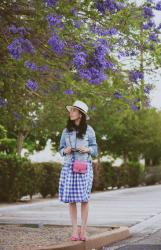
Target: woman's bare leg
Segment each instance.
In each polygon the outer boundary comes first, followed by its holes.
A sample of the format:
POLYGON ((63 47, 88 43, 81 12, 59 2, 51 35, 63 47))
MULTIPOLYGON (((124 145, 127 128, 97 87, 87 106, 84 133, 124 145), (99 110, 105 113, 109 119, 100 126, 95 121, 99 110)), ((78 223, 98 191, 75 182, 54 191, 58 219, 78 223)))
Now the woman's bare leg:
POLYGON ((80 231, 82 236, 86 236, 86 227, 88 215, 89 206, 88 202, 81 202, 81 227, 80 231))
POLYGON ((77 209, 76 202, 71 202, 73 203, 69 203, 70 216, 72 225, 73 235, 74 235, 78 236, 78 232, 77 221, 77 209))

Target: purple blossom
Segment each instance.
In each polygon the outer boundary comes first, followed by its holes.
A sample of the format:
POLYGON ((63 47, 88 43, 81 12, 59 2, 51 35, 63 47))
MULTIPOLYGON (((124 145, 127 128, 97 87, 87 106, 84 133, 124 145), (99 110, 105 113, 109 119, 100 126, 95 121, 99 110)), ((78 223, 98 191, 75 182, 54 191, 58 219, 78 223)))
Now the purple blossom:
POLYGON ((151 105, 151 103, 150 98, 146 98, 145 103, 144 101, 144 105, 147 107, 150 107, 151 105))
POLYGON ((136 110, 137 112, 139 108, 135 105, 131 103, 130 106, 132 110, 136 112, 136 110))
POLYGON ((80 69, 79 72, 80 77, 84 79, 87 79, 89 82, 91 78, 90 74, 91 76, 90 71, 89 69, 80 69))
POLYGON ((96 9, 104 15, 106 11, 105 5, 103 1, 98 0, 96 3, 96 9))
POLYGON ((73 20, 73 25, 74 27, 79 29, 83 23, 83 21, 81 20, 73 20))
POLYGON ((48 65, 42 65, 44 66, 40 66, 38 67, 39 71, 44 72, 48 71, 49 69, 48 65))
POLYGON ((118 2, 116 1, 115 3, 117 11, 121 11, 124 7, 128 7, 127 6, 126 4, 122 2, 118 2))
POLYGON ((117 42, 118 42, 119 45, 124 45, 125 44, 125 40, 123 38, 119 38, 117 42))
MULTIPOLYGON (((124 97, 124 101, 129 104, 130 108, 134 111, 135 111, 135 112, 139 110, 139 107, 135 105, 132 101, 125 98, 124 97)), ((136 101, 135 99, 134 101, 136 101)))
POLYGON ((95 108, 95 106, 93 105, 91 105, 90 109, 93 111, 95 108))
POLYGON ((155 26, 155 25, 154 21, 150 20, 145 24, 143 25, 143 29, 149 29, 155 26))
POLYGON ((0 97, 0 107, 5 106, 7 104, 7 100, 3 98, 0 97))
POLYGON ((132 71, 130 71, 129 74, 129 78, 130 80, 135 82, 136 83, 138 82, 136 81, 143 79, 144 75, 143 72, 136 70, 137 71, 134 70, 132 71))
POLYGON ((115 28, 111 28, 105 32, 107 33, 105 34, 110 35, 116 35, 118 32, 119 31, 115 28))
POLYGON ((122 57, 126 56, 126 52, 122 51, 118 51, 118 58, 120 59, 122 57))
MULTIPOLYGON (((102 34, 102 28, 99 26, 95 24, 91 24, 93 25, 90 25, 90 30, 94 33, 100 35, 102 34)), ((103 31, 104 31, 104 30, 103 29, 103 31)))
POLYGON ((62 22, 61 23, 62 16, 54 14, 48 14, 47 19, 49 27, 52 29, 52 26, 56 26, 58 28, 64 28, 64 26, 62 22))
POLYGON ((17 32, 17 29, 15 25, 12 25, 8 27, 8 31, 14 34, 18 33, 17 32))
POLYGON ((27 34, 28 33, 25 27, 18 27, 18 29, 15 25, 11 25, 8 29, 8 31, 14 34, 17 34, 18 33, 22 35, 22 36, 27 34))
POLYGON ((127 57, 128 56, 132 56, 136 55, 136 52, 133 50, 129 51, 123 51, 125 52, 122 51, 121 55, 122 53, 122 55, 127 57))
POLYGON ((82 46, 82 45, 77 44, 72 46, 75 52, 77 52, 81 51, 83 47, 82 46))
POLYGON ((71 8, 71 13, 75 16, 79 15, 78 14, 77 10, 75 8, 71 8))
POLYGON ((86 69, 82 69, 79 71, 81 79, 82 78, 83 78, 87 79, 90 83, 95 84, 99 84, 103 81, 107 79, 107 77, 104 73, 104 72, 97 69, 93 67, 86 69))
POLYGON ((38 69, 37 65, 34 63, 30 61, 25 61, 24 64, 25 67, 34 71, 37 71, 38 69))
POLYGON ((20 120, 21 119, 21 115, 15 111, 13 111, 13 114, 16 120, 20 120))
POLYGON ((77 69, 78 69, 82 66, 85 65, 86 61, 87 54, 84 52, 80 52, 74 55, 76 56, 73 58, 73 62, 77 69))
POLYGON ((27 88, 33 91, 36 91, 38 89, 38 85, 36 81, 32 80, 29 79, 25 85, 27 88))
POLYGON ((33 54, 35 53, 35 51, 32 44, 28 39, 25 39, 21 38, 23 39, 22 44, 22 48, 24 53, 28 53, 33 54))
POLYGON ((108 29, 103 29, 103 28, 95 24, 94 24, 90 26, 91 31, 96 34, 99 35, 105 36, 106 35, 116 35, 118 32, 119 31, 115 28, 114 27, 107 30, 108 29))
POLYGON ((149 40, 156 42, 158 42, 159 41, 158 36, 156 33, 152 32, 149 34, 149 40))
POLYGON ((108 61, 104 62, 106 63, 106 67, 104 68, 108 69, 115 70, 114 67, 115 66, 112 62, 108 61))
POLYGON ((150 7, 144 6, 142 12, 142 14, 144 17, 145 18, 153 17, 154 15, 152 9, 150 7))
POLYGON ((45 6, 48 7, 54 7, 56 5, 57 1, 58 0, 44 0, 45 6))
POLYGON ((101 39, 100 41, 99 39, 100 44, 96 44, 96 47, 94 52, 93 57, 89 62, 89 67, 93 67, 98 69, 102 71, 102 70, 107 69, 113 69, 114 66, 110 61, 106 60, 105 55, 106 57, 106 55, 109 51, 108 49, 109 43, 105 43, 107 42, 101 39))
POLYGON ((158 30, 161 29, 161 23, 160 23, 157 28, 158 30))
POLYGON ((9 51, 10 54, 14 59, 19 60, 22 53, 28 53, 32 54, 36 52, 35 51, 31 43, 28 39, 25 39, 20 37, 18 38, 17 38, 7 47, 9 51))
POLYGON ((14 59, 19 60, 22 52, 23 52, 22 45, 20 39, 20 37, 18 40, 18 38, 12 42, 7 48, 8 48, 9 52, 14 59))
POLYGON ((55 52, 57 54, 62 54, 64 50, 64 42, 61 40, 60 39, 58 35, 56 34, 55 34, 48 40, 48 44, 52 47, 53 52, 55 52))
POLYGON ((130 52, 130 56, 134 56, 138 54, 133 50, 130 52))
POLYGON ((156 4, 156 8, 155 6, 156 10, 159 10, 160 12, 161 8, 161 1, 160 1, 156 4))
POLYGON ((151 91, 152 87, 151 85, 146 85, 144 88, 144 93, 149 94, 150 94, 150 89, 151 91))
POLYGON ((120 99, 124 97, 120 94, 122 93, 116 92, 115 91, 114 96, 116 99, 120 99))
POLYGON ((28 33, 25 27, 18 27, 17 30, 17 32, 23 36, 27 34, 28 34, 28 33))
POLYGON ((96 3, 96 9, 104 15, 106 12, 107 11, 113 14, 114 13, 118 12, 118 11, 122 10, 123 6, 123 4, 118 2, 115 0, 98 0, 96 3))
POLYGON ((100 70, 107 69, 113 69, 114 65, 109 61, 108 61, 103 57, 105 56, 100 55, 96 56, 95 54, 93 58, 92 59, 92 60, 89 61, 88 66, 90 67, 94 67, 100 70))
POLYGON ((63 92, 68 95, 71 95, 75 92, 71 89, 68 89, 63 92))
POLYGON ((74 64, 75 65, 80 77, 89 81, 90 83, 95 84, 99 84, 103 81, 107 79, 107 77, 104 72, 105 69, 112 69, 113 71, 114 66, 111 61, 106 60, 105 56, 109 51, 109 41, 107 41, 103 39, 98 39, 94 44, 95 48, 94 53, 88 57, 86 53, 81 51, 82 52, 76 52, 73 60, 74 64))
POLYGON ((95 44, 95 53, 94 51, 95 55, 103 55, 101 56, 105 55, 104 56, 110 51, 109 48, 109 41, 99 38, 95 44))
POLYGON ((49 70, 49 69, 48 65, 38 66, 34 63, 30 61, 25 61, 24 64, 25 67, 34 71, 38 71, 45 72, 49 70))

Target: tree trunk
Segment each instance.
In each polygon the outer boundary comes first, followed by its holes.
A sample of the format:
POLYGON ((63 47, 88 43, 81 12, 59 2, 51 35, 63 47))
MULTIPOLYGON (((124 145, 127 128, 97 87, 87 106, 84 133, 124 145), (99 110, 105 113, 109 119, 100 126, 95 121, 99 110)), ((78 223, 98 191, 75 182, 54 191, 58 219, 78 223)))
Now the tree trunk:
POLYGON ((100 152, 98 147, 98 152, 97 161, 95 161, 93 165, 94 165, 94 187, 97 191, 99 188, 100 181, 99 178, 100 164, 100 152))
POLYGON ((123 154, 124 166, 127 167, 128 157, 127 151, 126 153, 124 150, 123 154))
POLYGON ((146 157, 144 158, 145 160, 145 166, 150 166, 150 158, 146 157))
POLYGON ((17 153, 20 157, 21 156, 21 152, 23 147, 24 139, 25 138, 24 131, 23 130, 19 130, 17 140, 17 153))

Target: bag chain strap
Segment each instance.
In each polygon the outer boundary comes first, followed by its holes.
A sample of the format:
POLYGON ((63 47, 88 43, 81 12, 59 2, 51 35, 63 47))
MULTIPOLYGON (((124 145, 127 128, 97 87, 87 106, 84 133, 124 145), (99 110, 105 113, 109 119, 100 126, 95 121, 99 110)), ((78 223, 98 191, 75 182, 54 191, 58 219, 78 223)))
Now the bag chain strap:
MULTIPOLYGON (((74 160, 75 158, 75 154, 74 153, 76 152, 72 151, 73 157, 74 160)), ((72 146, 70 138, 70 133, 69 136, 69 141, 72 148, 72 146)), ((75 141, 75 148, 76 146, 76 139, 75 141)), ((87 159, 88 161, 89 156, 89 154, 87 159)), ((77 140, 77 136, 76 134, 76 138, 77 140)))
MULTIPOLYGON (((74 160, 75 158, 75 156, 73 151, 71 151, 73 158, 74 160)), ((70 141, 70 133, 69 136, 69 141, 72 149, 71 139, 70 141)), ((76 146, 76 140, 75 142, 75 148, 76 146)))

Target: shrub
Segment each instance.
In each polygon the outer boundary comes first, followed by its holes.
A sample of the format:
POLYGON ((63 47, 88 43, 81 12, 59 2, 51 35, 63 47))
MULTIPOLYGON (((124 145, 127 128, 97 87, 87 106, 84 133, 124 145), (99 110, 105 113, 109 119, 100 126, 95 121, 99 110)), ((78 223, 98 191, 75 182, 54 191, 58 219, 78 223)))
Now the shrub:
POLYGON ((41 163, 34 163, 34 167, 35 167, 37 173, 37 177, 38 187, 40 193, 44 198, 48 195, 52 196, 53 198, 58 191, 58 185, 60 170, 60 164, 47 162, 41 163))
POLYGON ((31 164, 30 161, 25 158, 22 158, 16 155, 12 154, 7 155, 1 153, 0 156, 0 201, 15 201, 20 198, 27 193, 27 180, 25 177, 26 170, 26 166, 28 166, 31 164))
POLYGON ((60 171, 60 164, 54 163, 31 163, 31 161, 25 158, 18 156, 14 154, 10 154, 6 155, 1 153, 0 156, 0 202, 13 202, 21 199, 23 196, 30 195, 31 200, 33 195, 33 194, 40 193, 44 198, 49 194, 52 198, 58 191, 58 183, 60 171))
POLYGON ((144 173, 144 181, 146 185, 154 185, 156 183, 161 182, 161 166, 147 166, 144 173))

